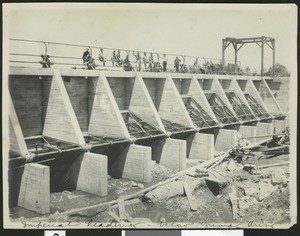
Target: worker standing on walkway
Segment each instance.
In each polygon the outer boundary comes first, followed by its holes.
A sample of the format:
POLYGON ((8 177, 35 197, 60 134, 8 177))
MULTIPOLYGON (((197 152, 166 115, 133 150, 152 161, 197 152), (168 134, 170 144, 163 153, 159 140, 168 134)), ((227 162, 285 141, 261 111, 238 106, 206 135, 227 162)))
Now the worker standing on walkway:
POLYGON ((116 66, 122 66, 122 62, 120 52, 120 50, 118 50, 118 52, 116 56, 116 66))
POLYGON ((103 53, 103 49, 101 48, 98 56, 99 60, 99 61, 103 63, 103 66, 105 66, 106 58, 105 58, 103 53))
POLYGON ((174 66, 176 70, 176 72, 179 72, 179 68, 181 60, 177 57, 176 58, 174 61, 174 66))
POLYGON ((112 56, 111 57, 112 65, 114 68, 115 64, 115 63, 117 60, 116 54, 114 49, 112 56))
POLYGON ((133 69, 129 59, 129 54, 127 54, 125 59, 124 60, 124 61, 123 65, 124 71, 132 71, 132 69, 133 69))
POLYGON ((153 58, 153 53, 150 53, 150 55, 148 59, 149 67, 150 72, 154 71, 153 70, 154 59, 153 58))
POLYGON ((163 58, 163 72, 166 72, 167 68, 167 64, 168 60, 166 56, 166 54, 162 54, 164 55, 163 58))
POLYGON ((146 72, 147 70, 147 65, 148 61, 146 52, 144 52, 143 58, 142 58, 145 70, 146 72))
POLYGON ((134 57, 135 55, 136 61, 136 69, 137 71, 141 71, 141 57, 138 51, 136 55, 134 51, 133 52, 134 57))

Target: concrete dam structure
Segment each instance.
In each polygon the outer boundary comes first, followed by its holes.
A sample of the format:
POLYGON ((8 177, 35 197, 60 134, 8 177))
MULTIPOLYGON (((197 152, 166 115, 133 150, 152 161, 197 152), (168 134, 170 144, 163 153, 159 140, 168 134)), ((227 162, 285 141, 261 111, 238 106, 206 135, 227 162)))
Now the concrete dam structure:
POLYGON ((281 133, 287 125, 284 114, 273 94, 277 82, 272 78, 231 75, 125 71, 72 69, 55 66, 51 68, 44 68, 17 66, 10 66, 9 71, 9 194, 10 206, 19 206, 41 214, 50 213, 50 192, 76 189, 99 196, 106 196, 110 193, 107 184, 108 175, 114 178, 124 178, 144 183, 151 183, 152 160, 175 171, 187 169, 187 162, 192 159, 203 161, 214 158, 215 153, 233 148, 240 137, 258 139, 266 135, 281 133))

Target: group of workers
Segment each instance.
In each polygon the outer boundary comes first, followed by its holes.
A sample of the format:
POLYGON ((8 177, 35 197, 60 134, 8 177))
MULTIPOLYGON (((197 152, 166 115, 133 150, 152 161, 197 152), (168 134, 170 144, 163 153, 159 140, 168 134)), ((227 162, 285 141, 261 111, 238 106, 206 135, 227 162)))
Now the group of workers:
MULTIPOLYGON (((112 67, 122 67, 126 71, 130 71, 134 70, 138 71, 142 71, 142 66, 144 71, 157 72, 167 72, 168 59, 166 55, 160 56, 160 54, 156 54, 157 56, 157 61, 155 61, 153 57, 153 53, 149 53, 149 57, 145 51, 142 55, 138 52, 132 51, 132 54, 135 58, 135 67, 133 67, 129 58, 129 55, 131 51, 127 50, 125 59, 122 59, 120 50, 117 50, 117 52, 114 50, 111 57, 112 67), (162 67, 161 65, 158 59, 162 59, 162 67)), ((92 55, 92 50, 88 47, 84 52, 82 56, 83 64, 90 70, 96 69, 97 65, 92 55)), ((174 67, 176 72, 180 72, 187 73, 189 70, 185 63, 185 57, 183 57, 183 63, 177 56, 174 61, 174 67)), ((50 55, 44 54, 41 55, 42 61, 39 61, 43 68, 50 68, 54 63, 50 61, 50 55)), ((99 52, 98 57, 99 61, 101 62, 103 66, 107 66, 106 65, 107 60, 103 52, 103 48, 101 48, 99 52)), ((198 57, 194 63, 194 68, 199 68, 201 69, 198 63, 198 57)))
MULTIPOLYGON (((122 67, 126 71, 131 71, 135 69, 137 71, 142 71, 142 66, 144 71, 157 72, 167 72, 168 59, 166 55, 160 56, 160 54, 156 54, 157 56, 157 61, 155 61, 153 57, 153 53, 149 53, 149 57, 145 51, 142 55, 138 52, 132 51, 132 54, 135 58, 135 67, 133 67, 129 58, 129 55, 131 51, 127 50, 125 59, 122 59, 120 50, 114 50, 111 57, 112 67, 122 67), (159 59, 162 59, 162 67, 159 61, 159 59)), ((95 69, 96 65, 94 60, 91 55, 91 51, 88 47, 83 54, 82 58, 84 63, 88 69, 95 69)), ((178 57, 174 60, 174 67, 177 72, 185 72, 183 73, 189 72, 183 58, 183 64, 178 57)), ((103 48, 101 48, 98 57, 99 61, 102 62, 102 66, 106 66, 106 62, 107 60, 103 52, 103 48)), ((193 66, 199 66, 197 58, 193 66)))

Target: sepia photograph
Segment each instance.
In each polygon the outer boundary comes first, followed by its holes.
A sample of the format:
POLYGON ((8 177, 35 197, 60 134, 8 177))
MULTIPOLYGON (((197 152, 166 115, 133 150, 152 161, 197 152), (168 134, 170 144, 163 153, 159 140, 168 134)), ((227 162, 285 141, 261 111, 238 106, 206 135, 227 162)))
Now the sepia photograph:
MULTIPOLYGON (((70 229, 141 229, 246 228, 291 228, 297 221, 296 171, 297 89, 297 6, 293 4, 183 4, 133 3, 4 3, 3 10, 2 138, 3 194, 3 227, 9 229, 65 230, 70 229)), ((128 235, 134 235, 134 231, 128 231, 128 235)))

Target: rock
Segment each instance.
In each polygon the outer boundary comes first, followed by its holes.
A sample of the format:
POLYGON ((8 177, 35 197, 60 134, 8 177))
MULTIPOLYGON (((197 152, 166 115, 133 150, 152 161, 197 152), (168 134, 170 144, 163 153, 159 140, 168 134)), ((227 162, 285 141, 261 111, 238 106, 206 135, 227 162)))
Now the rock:
POLYGON ((258 200, 261 201, 265 199, 265 198, 269 196, 278 189, 278 188, 272 185, 269 181, 265 180, 262 180, 259 186, 258 200))
POLYGON ((231 172, 235 170, 236 170, 237 166, 235 163, 235 161, 231 159, 228 163, 227 165, 227 169, 231 172))
POLYGON ((142 190, 144 187, 144 185, 139 183, 138 185, 137 183, 137 187, 141 188, 142 190))
POLYGON ((160 223, 166 223, 166 220, 163 216, 160 220, 160 223))
POLYGON ((256 198, 248 196, 244 196, 246 197, 242 197, 238 199, 238 206, 240 210, 244 210, 248 208, 252 205, 257 204, 257 202, 256 198))
POLYGON ((246 187, 248 188, 244 188, 245 195, 248 196, 253 196, 257 194, 258 193, 258 189, 253 187, 246 187))
POLYGON ((275 171, 272 173, 272 177, 271 181, 273 185, 281 184, 285 184, 287 183, 287 179, 284 172, 281 170, 279 171, 275 171))

